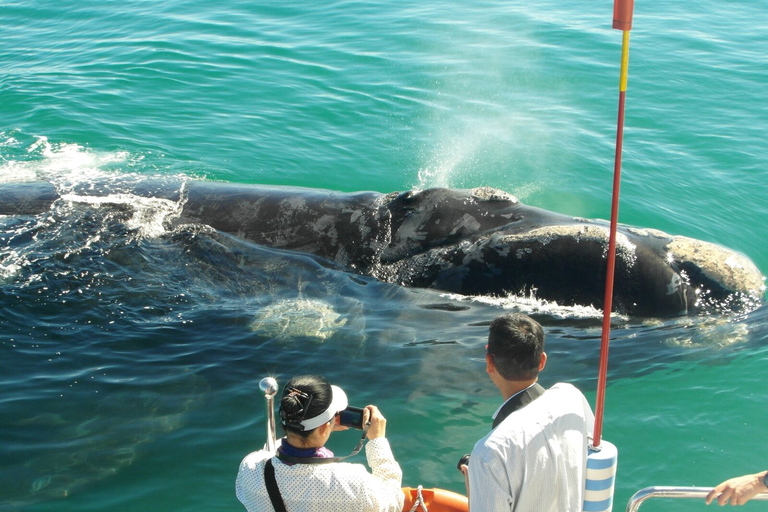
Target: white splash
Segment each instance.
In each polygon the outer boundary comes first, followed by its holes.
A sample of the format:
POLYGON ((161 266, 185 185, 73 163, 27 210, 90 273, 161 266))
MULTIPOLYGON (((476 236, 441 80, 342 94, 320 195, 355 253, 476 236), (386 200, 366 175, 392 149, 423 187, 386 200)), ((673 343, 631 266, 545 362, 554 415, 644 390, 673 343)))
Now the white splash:
MULTIPOLYGON (((590 306, 565 306, 553 301, 549 301, 536 297, 536 290, 534 289, 527 293, 511 294, 503 297, 479 296, 467 296, 456 294, 442 294, 442 296, 454 301, 467 302, 474 302, 499 307, 505 310, 513 310, 528 314, 542 314, 556 318, 581 319, 596 318, 602 318, 603 313, 601 309, 590 306)), ((629 317, 612 313, 612 318, 625 320, 629 317)))
POLYGON ((166 227, 170 220, 180 215, 183 205, 183 201, 178 202, 159 198, 150 198, 121 193, 104 196, 85 196, 70 194, 61 196, 62 201, 74 203, 89 204, 95 207, 101 207, 107 205, 129 205, 133 210, 133 216, 125 223, 128 228, 137 231, 140 236, 150 238, 159 237, 167 232, 166 227))

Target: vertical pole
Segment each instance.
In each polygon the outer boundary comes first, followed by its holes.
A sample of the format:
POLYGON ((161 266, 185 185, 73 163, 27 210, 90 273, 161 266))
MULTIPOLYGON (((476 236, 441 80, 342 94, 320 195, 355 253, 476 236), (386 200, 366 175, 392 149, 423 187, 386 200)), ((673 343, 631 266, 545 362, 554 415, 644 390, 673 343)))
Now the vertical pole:
POLYGON ((621 162, 623 142, 624 115, 628 73, 629 51, 629 33, 631 29, 634 0, 614 0, 614 13, 613 28, 623 31, 618 113, 613 186, 613 194, 611 210, 610 231, 605 289, 603 321, 601 341, 601 349, 596 402, 595 425, 593 437, 593 447, 599 448, 601 440, 604 412, 610 330, 610 322, 612 307, 616 252, 616 235, 618 220, 619 197, 621 174, 621 162))
POLYGON ((266 411, 266 437, 265 448, 271 452, 276 452, 276 435, 274 409, 274 397, 279 389, 276 380, 271 377, 265 377, 260 381, 259 386, 261 390, 265 393, 266 411))

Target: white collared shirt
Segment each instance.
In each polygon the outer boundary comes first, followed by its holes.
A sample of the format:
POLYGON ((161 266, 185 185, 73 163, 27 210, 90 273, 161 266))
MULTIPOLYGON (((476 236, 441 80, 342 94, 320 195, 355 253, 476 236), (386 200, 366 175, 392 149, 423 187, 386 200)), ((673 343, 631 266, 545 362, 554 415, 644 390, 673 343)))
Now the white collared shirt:
POLYGON ((492 416, 492 419, 495 420, 500 412, 504 407, 507 403, 515 397, 531 388, 538 383, 536 381, 529 386, 519 391, 511 396, 499 406, 492 416))
MULTIPOLYGON (((277 459, 273 460, 276 481, 287 510, 291 512, 325 512, 329 510, 357 512, 401 512, 405 497, 401 488, 402 476, 401 468, 394 459, 390 446, 386 438, 377 438, 367 442, 365 449, 367 461, 374 474, 369 473, 363 464, 340 462, 324 464, 301 464, 287 465, 277 459)), ((273 510, 264 479, 264 465, 274 454, 264 449, 247 455, 241 463, 236 482, 236 495, 249 512, 263 512, 273 510)))
POLYGON ((588 438, 594 429, 594 416, 584 395, 571 384, 559 383, 547 390, 538 398, 523 408, 512 413, 490 433, 477 442, 472 452, 469 466, 470 510, 476 512, 518 511, 523 512, 580 512, 583 505, 588 438))

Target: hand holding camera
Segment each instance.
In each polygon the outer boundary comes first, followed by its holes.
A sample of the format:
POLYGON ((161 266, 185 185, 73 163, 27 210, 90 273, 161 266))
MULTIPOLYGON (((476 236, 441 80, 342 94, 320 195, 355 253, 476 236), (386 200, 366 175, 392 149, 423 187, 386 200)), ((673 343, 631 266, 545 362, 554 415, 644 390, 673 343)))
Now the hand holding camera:
POLYGON ((339 417, 338 422, 339 426, 344 427, 351 428, 359 430, 363 430, 364 421, 363 420, 364 409, 350 406, 338 413, 339 417))
POLYGON ((360 430, 365 430, 366 425, 368 428, 366 436, 369 440, 381 437, 385 437, 386 424, 386 420, 377 407, 369 404, 367 407, 363 408, 354 407, 350 406, 338 413, 338 418, 336 430, 345 430, 349 428, 360 430))
POLYGON ((370 440, 385 436, 386 424, 386 420, 377 407, 369 404, 364 411, 364 419, 366 424, 370 423, 367 433, 367 438, 370 440))
POLYGON ((369 440, 379 437, 385 437, 386 424, 386 420, 377 407, 370 405, 364 408, 360 408, 350 406, 339 413, 338 425, 340 430, 345 430, 349 428, 360 430, 364 430, 367 424, 368 428, 366 436, 369 440))

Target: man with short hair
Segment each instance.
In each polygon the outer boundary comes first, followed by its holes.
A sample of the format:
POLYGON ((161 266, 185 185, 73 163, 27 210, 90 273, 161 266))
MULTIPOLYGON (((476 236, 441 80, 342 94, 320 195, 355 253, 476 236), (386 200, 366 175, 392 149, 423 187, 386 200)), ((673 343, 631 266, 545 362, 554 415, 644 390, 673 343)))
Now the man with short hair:
POLYGON ((587 452, 594 425, 594 416, 584 395, 571 384, 559 383, 546 390, 537 383, 538 375, 545 367, 547 358, 544 348, 544 332, 539 323, 524 314, 507 314, 496 319, 491 323, 486 352, 486 371, 506 402, 494 414, 493 430, 474 445, 469 465, 460 467, 466 476, 471 512, 521 511, 552 512, 581 511, 583 506, 587 452))

